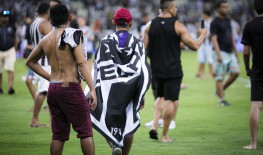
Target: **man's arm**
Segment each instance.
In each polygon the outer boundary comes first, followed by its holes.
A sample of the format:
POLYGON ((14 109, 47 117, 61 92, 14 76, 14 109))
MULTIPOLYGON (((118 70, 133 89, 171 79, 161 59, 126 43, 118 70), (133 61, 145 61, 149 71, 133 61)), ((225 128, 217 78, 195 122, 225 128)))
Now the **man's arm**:
POLYGON ((42 68, 38 62, 38 61, 44 54, 42 47, 42 41, 40 41, 36 48, 33 49, 33 50, 29 56, 26 62, 26 65, 29 67, 36 73, 47 80, 50 81, 50 74, 49 74, 42 68))
POLYGON ((144 34, 143 41, 145 47, 145 51, 147 51, 149 42, 149 32, 151 24, 151 22, 148 22, 146 26, 144 34))
POLYGON ((244 49, 243 56, 245 67, 247 75, 248 76, 250 76, 251 71, 250 66, 250 46, 248 45, 244 45, 244 49))
POLYGON ((204 40, 206 36, 207 30, 203 29, 199 29, 199 33, 200 35, 198 39, 196 40, 193 39, 188 32, 186 28, 183 24, 179 22, 175 22, 175 28, 176 32, 181 38, 182 42, 186 45, 191 49, 195 51, 197 51, 200 47, 204 40))
POLYGON ((236 48, 234 36, 232 34, 232 48, 237 59, 239 61, 238 57, 238 53, 236 48))
POLYGON ((41 23, 40 22, 39 29, 40 33, 45 36, 46 35, 50 32, 52 31, 52 27, 50 23, 51 22, 46 21, 41 23))
POLYGON ((76 61, 80 71, 84 78, 86 82, 90 89, 91 99, 92 100, 91 107, 92 110, 95 110, 97 105, 97 99, 94 85, 93 84, 92 78, 90 74, 90 71, 88 66, 87 61, 84 56, 82 49, 82 44, 80 40, 80 44, 75 48, 74 49, 74 55, 76 59, 76 61))
POLYGON ((17 51, 18 48, 18 40, 16 32, 17 30, 16 25, 14 25, 14 37, 13 35, 14 39, 14 46, 16 50, 17 52, 18 50, 17 51))
POLYGON ((222 62, 222 57, 220 53, 220 50, 219 45, 217 39, 217 35, 212 35, 211 38, 213 45, 215 51, 217 55, 217 58, 218 62, 222 62))

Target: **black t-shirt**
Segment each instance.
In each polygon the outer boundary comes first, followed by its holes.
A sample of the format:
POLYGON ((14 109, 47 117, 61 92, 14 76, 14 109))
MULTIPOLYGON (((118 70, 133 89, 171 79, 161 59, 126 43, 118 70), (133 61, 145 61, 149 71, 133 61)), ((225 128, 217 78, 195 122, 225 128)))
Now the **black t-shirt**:
POLYGON ((243 33, 243 35, 241 43, 245 45, 249 45, 251 47, 253 55, 252 62, 253 62, 252 69, 251 78, 258 79, 263 79, 263 17, 256 17, 255 19, 251 21, 246 24, 243 33))
POLYGON ((13 25, 9 24, 5 26, 1 26, 0 29, 0 51, 6 51, 15 46, 15 39, 16 27, 13 25))
POLYGON ((176 32, 174 27, 176 20, 176 18, 162 18, 158 17, 152 20, 149 32, 149 40, 148 51, 149 57, 151 61, 151 66, 152 72, 154 77, 161 78, 173 78, 182 77, 183 73, 181 63, 181 57, 180 40, 181 42, 180 36, 178 36, 176 32))
POLYGON ((228 53, 232 53, 232 35, 231 20, 228 18, 221 18, 217 17, 211 22, 210 29, 211 36, 216 35, 220 50, 228 53))

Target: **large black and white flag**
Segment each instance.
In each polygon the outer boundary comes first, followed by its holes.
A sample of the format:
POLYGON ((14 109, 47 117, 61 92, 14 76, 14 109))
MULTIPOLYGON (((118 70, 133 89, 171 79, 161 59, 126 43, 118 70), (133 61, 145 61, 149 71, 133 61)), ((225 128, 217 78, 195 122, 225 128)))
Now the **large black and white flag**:
MULTIPOLYGON (((145 56, 144 46, 142 42, 132 35, 125 31, 121 31, 107 36, 101 40, 100 44, 95 56, 93 72, 93 77, 98 101, 96 110, 91 112, 91 118, 94 128, 115 145, 122 147, 125 136, 132 134, 137 130, 140 125, 140 117, 139 112, 142 100, 151 82, 151 75, 145 56)), ((85 91, 88 97, 88 88, 85 91)))

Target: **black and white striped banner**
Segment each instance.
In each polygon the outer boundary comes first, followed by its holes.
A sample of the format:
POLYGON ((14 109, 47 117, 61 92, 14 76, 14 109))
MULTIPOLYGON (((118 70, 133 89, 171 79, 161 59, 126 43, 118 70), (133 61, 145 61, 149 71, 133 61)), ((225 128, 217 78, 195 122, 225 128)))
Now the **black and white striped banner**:
MULTIPOLYGON (((103 38, 96 53, 93 71, 93 78, 96 90, 98 102, 96 110, 91 112, 91 117, 94 128, 99 132, 108 140, 114 144, 122 147, 124 138, 126 135, 133 134, 137 130, 140 125, 140 117, 139 112, 142 100, 149 87, 151 80, 151 73, 146 60, 144 46, 142 42, 132 35, 130 33, 126 42, 125 47, 118 47, 119 42, 116 33, 114 33, 103 38)), ((87 87, 84 94, 88 95, 88 89, 87 87)))

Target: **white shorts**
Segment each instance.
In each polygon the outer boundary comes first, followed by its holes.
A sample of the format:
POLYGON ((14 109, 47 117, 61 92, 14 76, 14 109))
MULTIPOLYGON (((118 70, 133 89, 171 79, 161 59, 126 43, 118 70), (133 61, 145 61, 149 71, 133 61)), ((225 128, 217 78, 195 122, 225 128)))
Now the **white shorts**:
POLYGON ((229 53, 222 51, 220 51, 221 56, 223 61, 224 62, 220 63, 217 60, 217 55, 215 51, 213 55, 215 61, 214 64, 214 71, 215 79, 218 81, 220 81, 224 79, 225 74, 230 73, 238 73, 240 72, 239 67, 238 61, 234 53, 229 53))
POLYGON ((203 64, 207 63, 205 64, 213 64, 213 54, 212 45, 210 44, 204 44, 206 43, 202 44, 198 51, 198 62, 203 64))
POLYGON ((14 47, 10 48, 9 50, 5 51, 0 51, 0 73, 4 72, 2 71, 5 70, 9 71, 14 72, 14 67, 16 59, 16 52, 14 47))
MULTIPOLYGON (((50 82, 37 74, 35 74, 36 76, 37 81, 38 79, 38 91, 36 92, 40 93, 47 92, 48 90, 49 84, 50 82)), ((43 69, 50 74, 51 74, 51 67, 49 66, 42 66, 43 69)))

